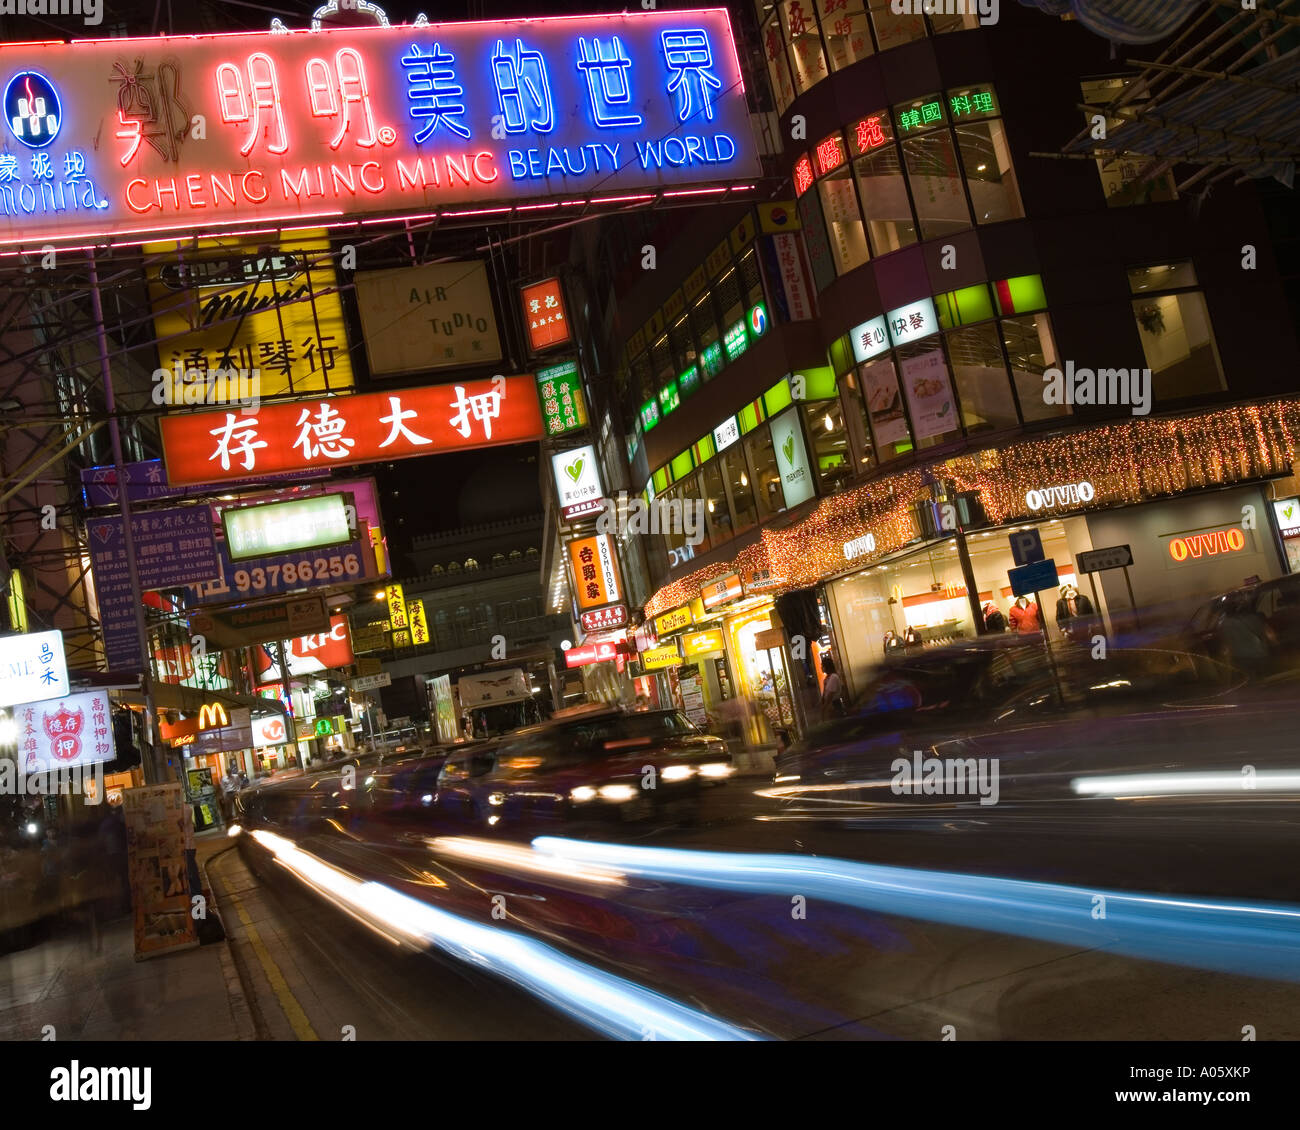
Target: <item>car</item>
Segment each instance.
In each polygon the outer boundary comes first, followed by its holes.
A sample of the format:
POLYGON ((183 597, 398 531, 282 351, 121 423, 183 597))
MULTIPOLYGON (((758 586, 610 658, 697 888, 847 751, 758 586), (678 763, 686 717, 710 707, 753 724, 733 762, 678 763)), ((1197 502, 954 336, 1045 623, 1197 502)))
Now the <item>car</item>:
POLYGON ((439 810, 464 816, 483 828, 499 828, 542 822, 602 820, 635 821, 693 817, 700 790, 726 781, 733 771, 731 756, 723 739, 702 732, 676 710, 638 711, 609 708, 556 718, 506 735, 488 748, 473 749, 448 760, 439 781, 439 810))
POLYGON ((1300 665, 1300 573, 1219 594, 1199 607, 1193 615, 1186 631, 1185 643, 1189 650, 1227 667, 1240 669, 1251 674, 1264 674, 1300 665))

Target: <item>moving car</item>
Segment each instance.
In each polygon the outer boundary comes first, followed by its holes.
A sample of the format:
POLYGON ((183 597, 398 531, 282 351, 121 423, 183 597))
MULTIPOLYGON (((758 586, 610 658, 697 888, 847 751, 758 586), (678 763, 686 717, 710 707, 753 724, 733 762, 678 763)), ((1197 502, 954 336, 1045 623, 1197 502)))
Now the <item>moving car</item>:
POLYGON ((1300 573, 1221 594, 1202 605, 1193 616, 1189 625, 1187 646, 1197 654, 1227 666, 1240 668, 1250 674, 1260 674, 1300 665, 1300 573))
POLYGON ((700 789, 725 782, 732 772, 732 758, 721 738, 700 732, 682 713, 672 710, 641 712, 608 709, 556 718, 515 732, 449 759, 439 779, 438 808, 443 813, 461 815, 487 828, 537 821, 558 821, 611 818, 628 821, 692 816, 700 789))

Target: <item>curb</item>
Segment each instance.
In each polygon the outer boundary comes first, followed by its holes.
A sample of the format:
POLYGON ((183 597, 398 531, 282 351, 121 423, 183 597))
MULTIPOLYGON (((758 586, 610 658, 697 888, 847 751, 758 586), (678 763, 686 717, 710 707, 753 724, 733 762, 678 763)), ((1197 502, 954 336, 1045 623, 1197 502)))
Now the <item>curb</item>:
POLYGON ((241 1041, 253 1041, 258 1038, 246 990, 231 951, 231 936, 218 907, 215 889, 208 874, 208 866, 212 861, 233 848, 232 844, 214 853, 198 864, 204 887, 211 895, 210 911, 217 916, 221 924, 224 937, 220 943, 218 953, 225 982, 230 1010, 236 1029, 236 1040, 241 1041))

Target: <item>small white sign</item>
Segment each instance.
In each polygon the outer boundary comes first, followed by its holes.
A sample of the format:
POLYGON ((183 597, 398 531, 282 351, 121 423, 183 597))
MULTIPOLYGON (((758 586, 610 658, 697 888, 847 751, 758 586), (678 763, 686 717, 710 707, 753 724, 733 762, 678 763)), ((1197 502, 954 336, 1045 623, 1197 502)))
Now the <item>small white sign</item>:
POLYGON ((589 513, 599 510, 603 494, 594 447, 588 445, 556 454, 552 458, 553 473, 562 514, 566 520, 580 513, 589 513))
POLYGON ((739 425, 736 418, 732 417, 721 425, 713 430, 715 452, 721 452, 738 440, 740 435, 739 425))
POLYGON ((856 362, 862 363, 890 349, 890 341, 887 330, 885 316, 880 316, 857 326, 851 331, 852 345, 856 362))
POLYGON ((1293 497, 1281 500, 1274 500, 1273 505, 1275 515, 1281 535, 1285 538, 1300 536, 1300 498, 1293 497))
POLYGON ((1095 496, 1095 489, 1089 481, 1083 481, 1078 483, 1048 486, 1043 488, 1027 490, 1025 497, 1025 502, 1028 509, 1035 512, 1042 509, 1060 506, 1084 504, 1091 502, 1095 496))
POLYGON ((350 685, 352 690, 359 692, 371 690, 391 685, 392 678, 390 672, 382 672, 375 675, 362 676, 353 679, 350 685))
POLYGON ((70 692, 62 634, 58 629, 44 632, 17 635, 0 638, 0 707, 66 697, 70 692))
POLYGON ((857 558, 874 552, 877 544, 873 534, 869 533, 842 545, 846 560, 853 560, 857 558))
POLYGON ((927 297, 888 312, 885 316, 890 336, 895 346, 905 343, 915 341, 939 331, 939 326, 936 312, 932 299, 927 297))
POLYGON ((777 464, 780 471, 786 507, 790 510, 814 496, 813 478, 809 468, 797 409, 791 409, 771 421, 771 433, 777 464))

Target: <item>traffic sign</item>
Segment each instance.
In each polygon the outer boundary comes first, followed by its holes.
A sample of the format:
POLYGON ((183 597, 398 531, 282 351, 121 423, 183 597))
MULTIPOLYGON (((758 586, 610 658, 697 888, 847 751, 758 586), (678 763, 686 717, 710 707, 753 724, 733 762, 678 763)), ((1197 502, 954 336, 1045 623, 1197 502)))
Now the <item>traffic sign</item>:
POLYGON ((1009 571, 1008 575, 1014 596, 1029 595, 1057 587, 1058 576, 1054 559, 1044 559, 1009 571))
POLYGON ((1037 529, 1030 528, 1025 530, 1019 530, 1011 533, 1009 537, 1010 546, 1015 563, 1019 566, 1025 566, 1035 562, 1040 562, 1044 560, 1045 556, 1040 536, 1037 529))
POLYGON ((360 692, 372 690, 391 685, 391 673, 385 671, 375 675, 370 675, 353 678, 350 685, 353 691, 360 692))
POLYGON ((1079 573, 1084 574, 1131 566, 1134 562, 1129 544, 1084 551, 1076 553, 1076 566, 1079 573))

